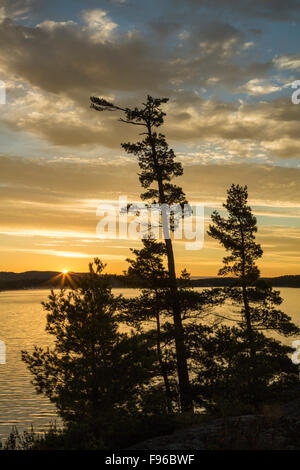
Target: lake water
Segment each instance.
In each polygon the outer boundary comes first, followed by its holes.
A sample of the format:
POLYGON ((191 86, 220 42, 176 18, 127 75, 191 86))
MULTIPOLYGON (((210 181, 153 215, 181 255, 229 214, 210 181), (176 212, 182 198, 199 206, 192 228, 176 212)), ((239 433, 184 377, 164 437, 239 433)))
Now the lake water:
MULTIPOLYGON (((20 350, 32 350, 34 344, 43 347, 51 345, 53 340, 50 335, 45 332, 46 315, 41 306, 41 301, 46 300, 49 293, 47 290, 12 291, 0 292, 0 339, 6 343, 6 364, 0 364, 0 439, 7 437, 13 426, 17 426, 19 431, 30 428, 31 423, 36 431, 41 431, 49 426, 49 422, 59 422, 53 405, 44 397, 36 394, 34 388, 30 382, 31 376, 21 358, 20 350)), ((300 289, 282 288, 281 293, 284 300, 281 308, 291 316, 295 323, 300 324, 300 314, 299 309, 300 289)), ((135 295, 136 291, 132 289, 113 289, 116 294, 122 293, 126 297, 135 295)), ((291 345, 293 338, 284 339, 285 343, 291 345)))

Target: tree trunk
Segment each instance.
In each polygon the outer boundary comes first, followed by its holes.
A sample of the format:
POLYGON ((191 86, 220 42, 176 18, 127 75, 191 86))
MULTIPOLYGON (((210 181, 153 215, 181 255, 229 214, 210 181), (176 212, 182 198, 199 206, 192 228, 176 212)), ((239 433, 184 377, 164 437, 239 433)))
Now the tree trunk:
POLYGON ((242 291, 245 314, 246 326, 249 342, 251 362, 254 361, 255 352, 253 338, 253 330, 251 320, 251 315, 248 297, 247 290, 246 276, 245 269, 245 250, 244 235, 242 227, 240 221, 240 230, 242 242, 242 250, 241 254, 242 262, 242 291))
POLYGON ((256 355, 253 336, 253 330, 251 320, 251 314, 248 297, 247 288, 245 268, 245 252, 244 233, 241 224, 240 220, 240 230, 242 242, 242 250, 241 254, 242 260, 242 291, 244 307, 245 312, 246 328, 249 345, 250 355, 249 380, 249 387, 251 395, 255 394, 254 393, 254 374, 256 355))
MULTIPOLYGON (((178 379, 179 385, 181 409, 185 412, 193 412, 193 403, 191 395, 185 345, 184 336, 184 331, 182 323, 181 313, 179 301, 173 249, 172 242, 168 234, 164 233, 165 242, 167 254, 171 296, 172 296, 172 304, 176 353, 178 379)), ((151 143, 154 168, 155 166, 159 195, 159 202, 162 206, 165 204, 166 200, 164 192, 163 183, 158 163, 155 145, 152 134, 151 126, 147 125, 148 135, 151 143)), ((162 212, 163 226, 165 230, 167 225, 166 220, 165 210, 163 207, 162 212)))
POLYGON ((160 316, 159 312, 156 312, 157 335, 157 352, 159 364, 160 364, 161 372, 164 382, 165 388, 168 404, 168 410, 171 414, 172 410, 172 392, 170 386, 168 375, 162 355, 161 344, 161 339, 160 320, 160 316))

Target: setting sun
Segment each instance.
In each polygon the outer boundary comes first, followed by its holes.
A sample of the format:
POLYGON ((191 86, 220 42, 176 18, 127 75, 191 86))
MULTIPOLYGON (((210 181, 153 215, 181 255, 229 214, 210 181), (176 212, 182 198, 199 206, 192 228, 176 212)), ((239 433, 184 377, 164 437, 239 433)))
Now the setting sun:
POLYGON ((68 272, 68 270, 63 270, 62 272, 63 274, 67 274, 68 272))

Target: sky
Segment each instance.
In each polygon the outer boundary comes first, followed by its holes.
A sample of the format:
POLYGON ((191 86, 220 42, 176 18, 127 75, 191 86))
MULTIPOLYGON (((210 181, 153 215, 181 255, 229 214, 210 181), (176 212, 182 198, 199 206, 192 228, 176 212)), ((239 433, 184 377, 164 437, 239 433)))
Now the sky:
MULTIPOLYGON (((213 209, 221 210, 229 186, 234 183, 248 186, 249 202, 258 220, 257 238, 265 253, 259 265, 263 276, 299 274, 300 208, 300 135, 299 128, 300 106, 292 102, 293 82, 300 79, 300 0, 151 0, 64 0, 0 0, 0 80, 6 85, 6 104, 0 104, 0 271, 55 270, 86 271, 88 263, 97 255, 107 264, 107 272, 120 273, 126 268, 130 249, 142 245, 138 240, 99 238, 96 234, 98 205, 125 196, 131 201, 138 201, 141 191, 135 157, 124 153, 120 143, 140 140, 137 128, 120 122, 116 113, 98 113, 89 108, 89 96, 100 96, 124 106, 136 106, 143 102, 147 95, 170 98, 164 109, 167 117, 161 130, 184 167, 184 175, 175 181, 182 186, 191 204, 204 204, 206 230, 213 209)), ((203 249, 188 251, 181 240, 174 242, 177 272, 186 267, 193 276, 216 276, 225 251, 205 234, 203 249)))

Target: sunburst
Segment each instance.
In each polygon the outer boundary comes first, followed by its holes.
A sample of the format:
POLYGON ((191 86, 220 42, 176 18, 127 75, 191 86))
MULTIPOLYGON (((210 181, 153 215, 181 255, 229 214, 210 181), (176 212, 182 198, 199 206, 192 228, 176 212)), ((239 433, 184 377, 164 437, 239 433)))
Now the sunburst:
POLYGON ((60 279, 60 284, 62 289, 65 285, 65 282, 67 278, 68 284, 71 288, 76 289, 77 287, 77 286, 74 279, 72 279, 71 272, 68 271, 70 270, 64 269, 57 275, 50 280, 51 281, 55 281, 58 279, 60 279))

